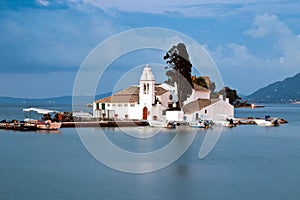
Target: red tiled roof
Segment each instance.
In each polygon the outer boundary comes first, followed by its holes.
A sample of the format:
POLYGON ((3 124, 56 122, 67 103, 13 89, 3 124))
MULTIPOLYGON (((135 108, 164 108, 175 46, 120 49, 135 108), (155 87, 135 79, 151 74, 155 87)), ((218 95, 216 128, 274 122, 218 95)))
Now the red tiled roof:
POLYGON ((159 96, 167 92, 169 91, 159 86, 155 86, 155 95, 159 96))
POLYGON ((218 99, 199 99, 201 98, 198 99, 183 106, 182 109, 183 110, 185 114, 190 114, 194 112, 199 111, 204 108, 220 100, 218 99))
POLYGON ((100 99, 95 101, 97 103, 134 103, 139 101, 139 87, 137 86, 132 86, 130 87, 115 93, 111 96, 100 99))
MULTIPOLYGON (((106 97, 95 101, 97 103, 135 103, 139 101, 139 86, 132 86, 130 87, 115 93, 111 96, 106 97)), ((167 92, 169 91, 163 88, 159 86, 155 86, 155 95, 158 96, 159 96, 167 92)))
POLYGON ((201 86, 194 83, 193 82, 194 90, 197 91, 202 91, 209 92, 210 90, 206 88, 201 86))

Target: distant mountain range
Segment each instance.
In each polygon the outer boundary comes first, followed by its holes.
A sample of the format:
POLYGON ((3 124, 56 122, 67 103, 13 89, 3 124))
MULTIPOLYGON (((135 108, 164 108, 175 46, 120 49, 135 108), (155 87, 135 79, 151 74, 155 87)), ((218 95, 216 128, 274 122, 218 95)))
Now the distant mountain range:
POLYGON ((289 103, 297 101, 300 101, 300 73, 299 73, 295 75, 295 76, 287 78, 282 81, 278 81, 260 89, 248 96, 245 96, 243 99, 250 101, 248 102, 261 103, 289 103))
MULTIPOLYGON (((14 104, 18 103, 22 104, 26 103, 27 104, 42 104, 46 103, 59 104, 72 104, 72 96, 61 96, 63 97, 44 98, 24 98, 4 97, 0 97, 0 103, 10 104, 8 103, 14 104)), ((83 105, 92 103, 95 99, 98 99, 111 95, 111 92, 107 92, 109 93, 105 93, 97 95, 96 96, 94 99, 94 97, 86 96, 80 96, 74 98, 76 98, 76 102, 83 104, 83 105)))
MULTIPOLYGON (((257 91, 250 95, 240 95, 243 99, 249 102, 254 103, 289 103, 297 101, 300 101, 300 72, 294 76, 287 78, 282 81, 278 81, 267 86, 257 90, 257 91)), ((4 103, 6 104, 10 103, 31 104, 43 103, 47 104, 49 103, 56 104, 54 103, 61 104, 72 104, 72 96, 61 96, 63 97, 44 98, 38 99, 24 98, 0 97, 0 103, 4 103)), ((102 94, 96 95, 96 97, 85 96, 81 96, 75 97, 78 102, 83 105, 92 103, 95 99, 99 99, 110 95, 113 93, 109 92, 102 94)))

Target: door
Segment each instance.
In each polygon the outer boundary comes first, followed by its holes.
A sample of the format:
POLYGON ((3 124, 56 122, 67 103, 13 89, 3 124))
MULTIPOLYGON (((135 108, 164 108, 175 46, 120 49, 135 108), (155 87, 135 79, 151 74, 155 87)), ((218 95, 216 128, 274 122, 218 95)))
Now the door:
POLYGON ((147 120, 148 110, 146 106, 143 108, 143 120, 147 120))

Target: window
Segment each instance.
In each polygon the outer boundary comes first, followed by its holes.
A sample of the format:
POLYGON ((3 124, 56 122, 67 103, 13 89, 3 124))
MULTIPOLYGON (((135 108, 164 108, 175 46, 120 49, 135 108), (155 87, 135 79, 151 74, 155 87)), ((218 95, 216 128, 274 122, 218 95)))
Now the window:
POLYGON ((146 84, 144 82, 144 91, 143 91, 145 95, 146 93, 146 84))
POLYGON ((107 104, 107 107, 110 107, 110 104, 107 104))
POLYGON ((124 107, 128 107, 128 104, 124 104, 124 107))
POLYGON ((116 105, 117 104, 112 104, 112 107, 115 107, 116 105))
POLYGON ((122 107, 122 104, 118 104, 118 107, 122 107))
POLYGON ((130 107, 135 107, 135 104, 130 104, 130 107))
POLYGON ((205 114, 207 114, 207 110, 205 110, 205 114))
POLYGON ((149 94, 149 83, 147 83, 147 94, 149 94))

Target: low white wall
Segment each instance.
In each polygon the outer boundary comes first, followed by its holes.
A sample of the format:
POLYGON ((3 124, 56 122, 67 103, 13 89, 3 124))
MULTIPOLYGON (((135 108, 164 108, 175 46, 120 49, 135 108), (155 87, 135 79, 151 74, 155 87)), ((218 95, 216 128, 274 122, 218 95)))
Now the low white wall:
POLYGON ((192 121, 196 120, 197 116, 200 118, 215 120, 224 120, 228 118, 229 117, 234 117, 234 107, 228 103, 222 100, 219 101, 204 108, 189 115, 187 115, 188 120, 191 121, 192 121))
POLYGON ((183 112, 181 111, 167 111, 166 114, 166 119, 170 121, 182 121, 183 119, 183 112))

